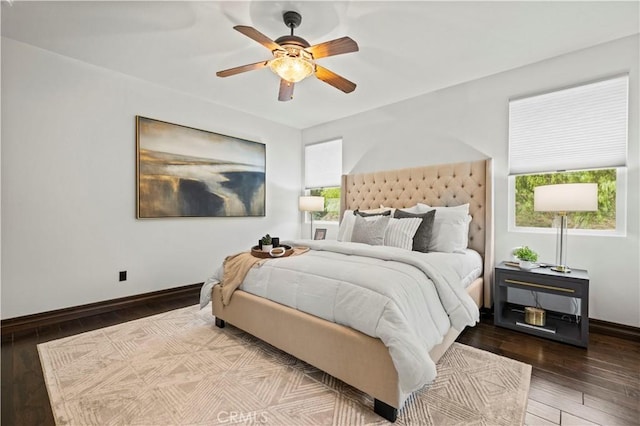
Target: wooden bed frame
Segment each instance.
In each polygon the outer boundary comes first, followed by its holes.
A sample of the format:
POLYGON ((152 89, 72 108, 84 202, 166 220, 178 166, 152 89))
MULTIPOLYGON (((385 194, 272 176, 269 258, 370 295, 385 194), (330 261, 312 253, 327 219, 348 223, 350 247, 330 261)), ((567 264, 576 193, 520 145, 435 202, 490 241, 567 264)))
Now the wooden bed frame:
MULTIPOLYGON (((374 411, 391 422, 396 420, 398 411, 408 396, 399 391, 397 373, 386 346, 379 340, 347 327, 330 322, 240 290, 236 291, 230 304, 223 307, 220 286, 216 284, 212 291, 212 308, 218 328, 227 322, 359 389, 374 398, 374 411)), ((369 173, 343 176, 341 209, 373 209, 381 206, 399 208, 412 206, 419 202, 434 206, 453 206, 469 203, 472 217, 469 234, 469 246, 480 253, 484 260, 484 273, 466 289, 479 307, 491 307, 491 276, 493 265, 492 165, 490 160, 440 165, 383 172, 369 173)), ((462 330, 456 330, 452 327, 442 342, 429 352, 435 363, 455 340, 462 330)))

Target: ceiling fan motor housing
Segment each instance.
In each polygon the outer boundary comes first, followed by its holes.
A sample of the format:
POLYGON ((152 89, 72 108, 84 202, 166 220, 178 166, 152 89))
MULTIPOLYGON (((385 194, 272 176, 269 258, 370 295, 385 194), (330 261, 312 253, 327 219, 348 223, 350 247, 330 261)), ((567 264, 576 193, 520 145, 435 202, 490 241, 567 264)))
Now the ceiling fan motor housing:
POLYGON ((283 13, 283 19, 286 26, 291 29, 296 28, 301 24, 302 19, 301 15, 297 12, 293 11, 287 11, 283 13))

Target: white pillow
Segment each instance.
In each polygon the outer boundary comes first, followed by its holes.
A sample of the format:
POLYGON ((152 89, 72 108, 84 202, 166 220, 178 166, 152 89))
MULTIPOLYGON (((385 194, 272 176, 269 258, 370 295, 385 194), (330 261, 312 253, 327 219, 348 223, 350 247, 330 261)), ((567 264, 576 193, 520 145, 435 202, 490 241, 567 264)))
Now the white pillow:
POLYGON ((422 218, 405 218, 401 219, 391 218, 387 226, 384 238, 384 245, 402 248, 408 250, 412 250, 413 244, 413 238, 422 221, 422 218))
POLYGON ((351 241, 351 238, 355 221, 355 216, 352 210, 345 210, 343 216, 342 220, 340 224, 337 239, 339 241, 351 241))
POLYGON ((461 216, 457 215, 446 214, 441 211, 436 211, 431 239, 429 245, 429 251, 452 253, 457 252, 463 252, 468 246, 468 240, 469 224, 472 216, 468 215, 461 216))
POLYGON ((433 251, 452 253, 455 252, 463 252, 468 246, 468 240, 469 224, 472 218, 469 214, 469 204, 447 207, 440 206, 433 207, 419 202, 416 207, 423 213, 433 210, 436 211, 433 228, 428 250, 433 251))
POLYGON ((422 203, 418 203, 415 207, 418 211, 415 213, 425 213, 429 211, 434 209, 437 211, 463 211, 467 214, 469 214, 469 203, 461 205, 448 207, 440 206, 433 207, 422 203))

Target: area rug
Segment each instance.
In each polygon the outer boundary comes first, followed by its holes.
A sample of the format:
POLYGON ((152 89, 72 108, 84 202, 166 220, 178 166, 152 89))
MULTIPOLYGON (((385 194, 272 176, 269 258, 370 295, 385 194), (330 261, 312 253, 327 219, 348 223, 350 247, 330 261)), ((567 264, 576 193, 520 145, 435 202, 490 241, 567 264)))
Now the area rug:
MULTIPOLYGON (((37 345, 55 420, 59 425, 201 425, 224 424, 309 425, 372 425, 389 423, 372 411, 373 401, 369 396, 307 364, 229 325, 223 329, 216 328, 209 309, 200 310, 193 306, 37 345)), ((467 346, 455 343, 437 364, 438 376, 434 383, 413 394, 399 414, 396 425, 419 424, 512 425, 523 424, 530 381, 531 366, 467 346)))

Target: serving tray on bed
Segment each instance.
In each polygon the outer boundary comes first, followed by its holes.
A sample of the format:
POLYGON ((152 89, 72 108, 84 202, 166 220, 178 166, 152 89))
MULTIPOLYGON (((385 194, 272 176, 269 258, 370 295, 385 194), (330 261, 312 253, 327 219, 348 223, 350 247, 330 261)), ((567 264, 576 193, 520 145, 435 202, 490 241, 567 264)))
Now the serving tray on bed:
POLYGON ((262 258, 271 258, 286 257, 292 255, 294 250, 291 246, 282 244, 276 248, 284 248, 285 250, 284 254, 279 256, 273 256, 268 252, 263 252, 258 245, 253 246, 251 250, 251 254, 255 257, 262 258))

